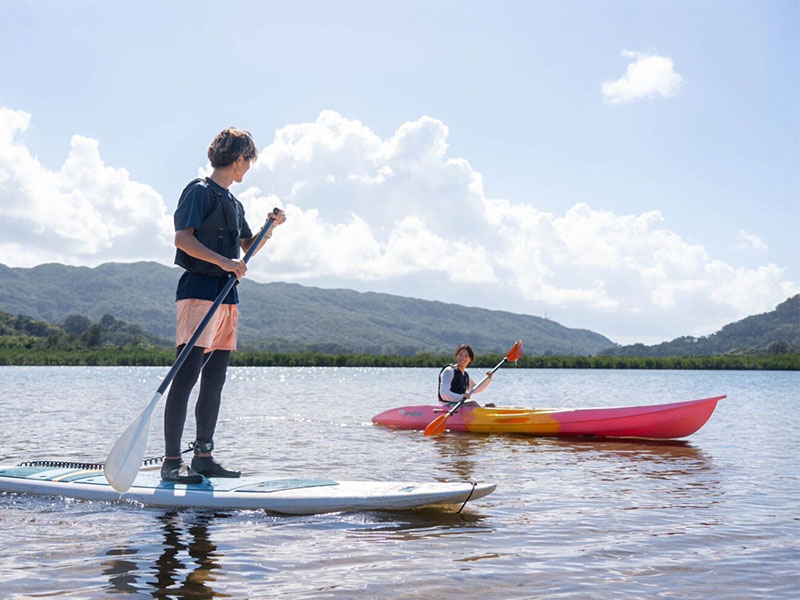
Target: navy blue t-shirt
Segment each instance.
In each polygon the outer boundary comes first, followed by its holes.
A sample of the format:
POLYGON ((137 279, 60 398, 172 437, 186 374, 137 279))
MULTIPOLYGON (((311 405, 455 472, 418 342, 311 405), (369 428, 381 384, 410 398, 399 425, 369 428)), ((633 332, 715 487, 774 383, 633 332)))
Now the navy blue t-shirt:
MULTIPOLYGON (((189 188, 180 200, 174 215, 175 232, 191 227, 197 229, 218 201, 216 195, 208 188, 212 187, 223 196, 219 199, 224 202, 233 202, 237 206, 240 217, 241 228, 240 237, 244 239, 252 237, 252 233, 245 219, 243 206, 229 191, 215 183, 211 178, 205 178, 206 186, 198 182, 189 188)), ((226 284, 229 277, 199 274, 186 271, 179 280, 176 293, 176 300, 193 298, 214 301, 226 284)), ((226 304, 239 304, 237 286, 234 286, 222 302, 226 304)))

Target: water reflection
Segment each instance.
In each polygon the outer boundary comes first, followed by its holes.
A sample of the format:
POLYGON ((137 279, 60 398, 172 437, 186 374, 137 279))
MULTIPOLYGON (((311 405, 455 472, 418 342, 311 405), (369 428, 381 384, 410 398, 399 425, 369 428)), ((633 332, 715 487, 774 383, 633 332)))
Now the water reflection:
POLYGON ((434 447, 440 454, 446 467, 455 478, 470 481, 476 481, 476 464, 475 457, 480 456, 490 443, 489 436, 481 435, 454 435, 448 434, 432 437, 434 447))
POLYGON ((607 440, 594 440, 559 439, 549 442, 551 448, 561 452, 567 452, 578 460, 599 460, 604 468, 603 472, 607 474, 607 468, 624 469, 635 466, 636 472, 646 477, 664 479, 672 476, 695 475, 704 472, 712 472, 715 468, 712 460, 701 450, 685 441, 607 440))
MULTIPOLYGON (((115 558, 103 563, 104 568, 103 574, 107 576, 110 584, 112 593, 135 593, 139 591, 136 585, 136 579, 135 572, 139 570, 135 561, 119 558, 115 558)), ((120 556, 129 556, 137 554, 137 550, 124 547, 120 548, 113 548, 107 552, 107 556, 115 557, 120 556)))
POLYGON ((160 516, 164 536, 163 551, 156 561, 155 568, 157 589, 150 594, 155 598, 165 598, 177 596, 184 598, 207 599, 227 596, 215 592, 211 586, 215 579, 213 572, 220 569, 217 552, 217 546, 211 541, 208 531, 208 526, 214 515, 200 513, 194 516, 188 523, 184 524, 178 511, 170 511, 160 516), (182 531, 187 525, 187 532, 182 531), (186 553, 191 560, 185 558, 186 553))
POLYGON ((704 452, 685 440, 614 439, 589 437, 542 437, 508 434, 449 434, 432 437, 433 445, 456 476, 468 479, 473 476, 476 456, 483 456, 498 446, 515 451, 526 450, 541 452, 565 452, 578 459, 592 457, 630 461, 691 466, 692 471, 714 469, 713 462, 704 452))
POLYGON ((496 472, 514 473, 511 485, 525 486, 525 481, 534 480, 560 486, 563 491, 572 490, 585 496, 627 497, 636 506, 648 506, 658 497, 661 504, 709 508, 720 502, 724 492, 720 470, 709 455, 689 442, 678 440, 646 440, 575 437, 536 437, 520 435, 472 434, 448 434, 434 438, 432 442, 441 459, 442 470, 455 477, 470 480, 478 480, 494 476, 483 469, 484 463, 503 464, 504 468, 496 472))
POLYGON ((451 508, 449 509, 432 507, 408 511, 397 512, 385 511, 370 513, 370 523, 364 527, 355 528, 349 533, 349 537, 388 541, 406 541, 425 538, 433 538, 463 533, 473 533, 477 531, 491 531, 491 527, 484 524, 484 516, 474 512, 457 512, 451 508))
POLYGON ((618 504, 627 504, 626 509, 680 507, 710 509, 719 503, 725 492, 720 471, 710 456, 687 441, 613 440, 598 438, 551 438, 539 441, 535 450, 546 454, 545 464, 553 469, 570 469, 590 477, 584 481, 591 493, 616 495, 618 504))
POLYGON ((450 436, 454 441, 445 441, 444 435, 436 439, 453 454, 468 452, 471 456, 474 452, 484 450, 492 441, 514 451, 525 450, 540 452, 565 452, 579 459, 586 456, 624 459, 632 461, 650 461, 664 463, 675 461, 688 461, 707 469, 713 468, 713 462, 704 452, 685 440, 612 439, 608 438, 580 436, 572 437, 543 437, 509 434, 464 434, 450 436), (482 445, 474 443, 481 439, 486 442, 482 445))
POLYGON ((215 517, 224 516, 206 513, 192 514, 170 511, 158 516, 163 537, 162 549, 153 566, 155 580, 142 581, 139 564, 129 558, 139 554, 139 550, 125 547, 112 548, 106 553, 111 559, 103 563, 103 574, 108 577, 110 594, 142 593, 144 585, 153 598, 188 598, 200 600, 228 596, 212 589, 212 584, 216 579, 214 573, 220 569, 218 549, 209 536, 209 525, 215 517))

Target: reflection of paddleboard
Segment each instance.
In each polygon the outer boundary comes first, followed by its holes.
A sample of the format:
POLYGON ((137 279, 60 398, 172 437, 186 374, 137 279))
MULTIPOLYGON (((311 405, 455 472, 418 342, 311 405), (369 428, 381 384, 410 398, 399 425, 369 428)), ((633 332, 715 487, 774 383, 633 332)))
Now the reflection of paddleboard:
POLYGON ((141 471, 128 491, 121 494, 110 486, 101 471, 92 470, 44 467, 0 467, 0 492, 11 492, 105 501, 126 501, 151 506, 165 506, 234 509, 258 509, 287 514, 311 514, 329 512, 381 509, 393 510, 414 508, 436 504, 461 504, 487 495, 495 490, 495 484, 344 481, 325 479, 272 479, 265 477, 253 476, 234 479, 206 479, 200 484, 186 485, 161 482, 159 471, 141 471))

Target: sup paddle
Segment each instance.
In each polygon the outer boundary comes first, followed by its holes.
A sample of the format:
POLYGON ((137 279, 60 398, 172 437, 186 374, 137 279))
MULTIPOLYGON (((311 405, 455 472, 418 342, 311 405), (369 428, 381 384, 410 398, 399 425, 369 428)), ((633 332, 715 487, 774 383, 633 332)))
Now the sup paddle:
MULTIPOLYGON (((466 395, 446 413, 439 416, 426 426, 424 433, 427 436, 436 435, 445 431, 447 419, 455 413, 463 404, 467 400, 466 395)), ((504 364, 509 361, 516 362, 522 357, 523 353, 522 340, 518 339, 502 360, 476 385, 474 389, 478 388, 495 372, 504 364)))
MULTIPOLYGON (((168 387, 218 308, 237 281, 237 277, 231 272, 226 284, 189 340, 184 347, 149 403, 138 417, 125 431, 110 451, 105 462, 104 475, 111 486, 120 493, 125 492, 130 488, 138 473, 146 448, 152 414, 159 400, 168 387)), ((266 220, 264 226, 242 259, 247 263, 271 228, 280 211, 276 207, 266 220)))

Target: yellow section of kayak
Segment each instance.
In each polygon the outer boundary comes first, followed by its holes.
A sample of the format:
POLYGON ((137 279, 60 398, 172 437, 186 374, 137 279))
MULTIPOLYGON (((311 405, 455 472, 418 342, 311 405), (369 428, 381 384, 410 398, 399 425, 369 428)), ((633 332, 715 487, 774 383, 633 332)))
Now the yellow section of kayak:
POLYGON ((560 429, 560 423, 551 416, 555 409, 523 409, 492 407, 476 407, 469 414, 465 414, 464 419, 468 431, 483 433, 518 433, 546 435, 558 433, 560 429))

